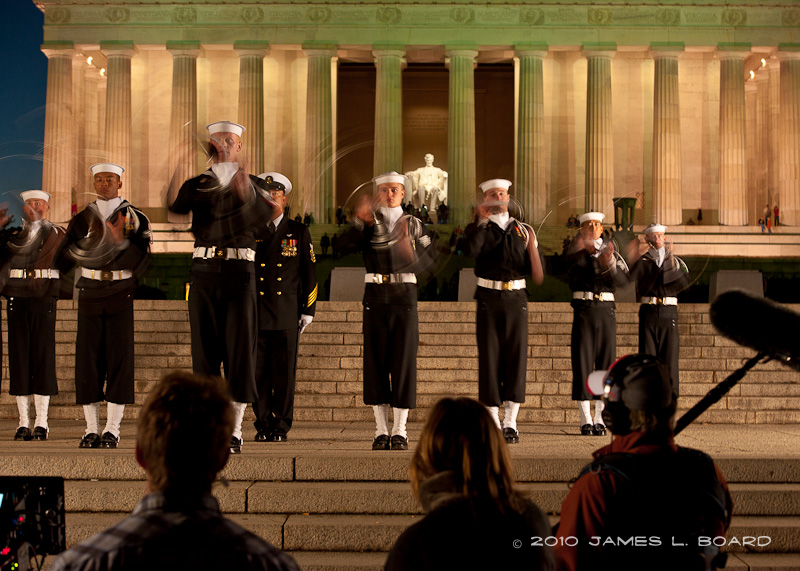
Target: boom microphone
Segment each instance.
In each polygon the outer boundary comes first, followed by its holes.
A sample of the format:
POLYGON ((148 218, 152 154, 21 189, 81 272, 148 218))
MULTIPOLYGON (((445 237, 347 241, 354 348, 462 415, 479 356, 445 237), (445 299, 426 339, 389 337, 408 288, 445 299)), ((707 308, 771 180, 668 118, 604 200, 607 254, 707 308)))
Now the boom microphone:
POLYGON ((720 294, 710 305, 710 319, 715 328, 725 337, 741 345, 751 348, 800 372, 800 314, 790 310, 775 302, 762 298, 758 298, 740 290, 732 290, 720 294))

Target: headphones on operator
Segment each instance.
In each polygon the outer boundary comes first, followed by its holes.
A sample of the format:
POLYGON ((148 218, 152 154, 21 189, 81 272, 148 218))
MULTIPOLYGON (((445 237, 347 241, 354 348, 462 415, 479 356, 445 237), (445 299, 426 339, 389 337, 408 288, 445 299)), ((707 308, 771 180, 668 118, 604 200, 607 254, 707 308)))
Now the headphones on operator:
POLYGON ((624 435, 631 432, 630 410, 638 410, 654 413, 672 406, 674 401, 670 377, 664 364, 653 356, 645 354, 633 354, 619 358, 607 371, 604 380, 604 395, 605 407, 602 413, 603 422, 615 435, 624 435))

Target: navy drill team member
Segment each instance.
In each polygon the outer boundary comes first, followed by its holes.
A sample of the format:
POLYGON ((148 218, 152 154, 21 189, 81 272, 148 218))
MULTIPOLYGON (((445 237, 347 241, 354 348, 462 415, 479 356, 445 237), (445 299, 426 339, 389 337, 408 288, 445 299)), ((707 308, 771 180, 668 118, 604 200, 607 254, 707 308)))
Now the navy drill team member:
POLYGON ((363 331, 364 343, 363 370, 364 403, 372 406, 376 422, 373 450, 407 450, 408 438, 406 426, 409 410, 416 407, 416 358, 419 339, 417 307, 417 283, 416 272, 421 271, 433 253, 432 240, 419 219, 405 214, 402 207, 407 180, 404 175, 391 172, 375 177, 374 182, 378 196, 372 204, 365 198, 355 214, 354 226, 343 240, 346 244, 356 246, 362 251, 366 268, 365 289, 363 304, 363 331), (389 406, 393 407, 393 427, 389 429, 389 406))
POLYGON ((484 194, 484 201, 476 207, 477 220, 468 225, 464 232, 468 255, 476 258, 475 273, 478 279, 475 297, 477 302, 476 325, 479 355, 479 399, 488 409, 499 428, 499 405, 504 405, 503 435, 507 443, 519 443, 519 434, 516 421, 521 403, 525 402, 525 393, 527 366, 528 326, 526 275, 530 274, 536 284, 543 282, 543 271, 537 247, 538 243, 532 228, 510 216, 508 210, 510 181, 505 179, 491 179, 479 185, 484 194))
POLYGON ((590 404, 594 397, 586 387, 587 376, 594 370, 606 370, 615 359, 616 345, 615 291, 617 286, 628 282, 628 268, 623 258, 616 252, 612 243, 604 240, 602 223, 606 215, 598 212, 589 212, 578 216, 580 230, 569 246, 567 252, 567 261, 571 266, 569 272, 569 285, 572 292, 573 322, 571 336, 571 357, 573 377, 572 399, 579 402, 581 435, 606 435, 606 429, 602 418, 603 400, 596 400, 594 422, 591 417, 590 404))
POLYGON ((247 402, 256 402, 255 362, 257 331, 257 315, 254 260, 258 225, 271 218, 272 212, 257 190, 261 180, 248 174, 238 161, 242 146, 240 137, 246 128, 236 123, 222 121, 209 124, 211 167, 202 174, 184 182, 168 208, 178 214, 193 214, 191 230, 195 237, 189 296, 189 309, 193 371, 204 376, 221 376, 221 366, 229 384, 236 414, 231 443, 231 454, 242 453, 242 422, 247 402))
POLYGON ((80 442, 80 448, 116 448, 120 437, 120 426, 126 404, 134 404, 134 316, 133 301, 136 277, 144 271, 148 262, 151 239, 150 223, 146 216, 119 195, 124 167, 111 163, 100 163, 91 166, 94 188, 99 198, 74 217, 67 229, 67 256, 79 264, 77 287, 79 291, 75 376, 77 404, 83 405, 87 431, 80 442), (107 403, 107 421, 101 438, 99 431, 99 403, 105 399, 107 403), (107 379, 105 394, 102 386, 107 379))
POLYGON ((0 254, 7 269, 5 273, 6 282, 2 294, 7 298, 8 340, 10 384, 9 393, 15 395, 19 414, 19 425, 13 440, 46 440, 48 436, 48 413, 50 397, 58 393, 55 365, 55 336, 57 301, 59 290, 59 270, 54 268, 66 236, 64 228, 48 221, 50 195, 40 190, 28 190, 20 193, 24 206, 25 220, 21 229, 10 237, 0 254), (30 428, 30 395, 34 400, 35 418, 33 432, 30 428))
POLYGON ((630 276, 637 284, 637 293, 640 297, 639 322, 639 353, 654 355, 664 362, 669 371, 674 397, 679 395, 679 343, 677 295, 688 287, 689 270, 683 260, 673 254, 665 239, 666 227, 660 224, 650 224, 644 231, 645 241, 649 246, 647 250, 632 266, 630 276))
POLYGON ((256 269, 258 296, 258 337, 256 367, 258 398, 253 405, 256 416, 256 442, 285 442, 292 424, 298 344, 299 336, 312 321, 316 310, 317 287, 314 252, 308 227, 284 216, 287 195, 292 191, 291 181, 281 173, 267 172, 258 176, 264 180, 264 186, 278 206, 275 211, 276 217, 263 226, 258 236, 256 251, 256 269))

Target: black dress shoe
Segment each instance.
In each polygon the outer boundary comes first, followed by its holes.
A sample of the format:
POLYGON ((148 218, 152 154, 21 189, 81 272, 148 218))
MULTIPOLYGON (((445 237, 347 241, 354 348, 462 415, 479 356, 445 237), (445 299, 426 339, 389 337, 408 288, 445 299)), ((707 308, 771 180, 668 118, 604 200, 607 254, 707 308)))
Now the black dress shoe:
POLYGON ((606 426, 603 424, 598 423, 593 425, 593 435, 598 436, 602 436, 606 435, 606 426))
POLYGON ((503 428, 503 435, 507 444, 519 443, 519 434, 517 430, 509 427, 503 428))
POLYGON ((111 432, 105 432, 100 440, 99 444, 99 448, 106 449, 114 449, 118 447, 119 437, 114 436, 111 432))
POLYGON ((27 427, 19 427, 16 432, 14 436, 14 440, 16 441, 20 440, 24 441, 28 441, 32 439, 31 430, 27 427))
POLYGON ((395 435, 391 437, 391 450, 408 450, 408 439, 405 437, 399 435, 395 435))
POLYGON ((268 431, 260 431, 255 434, 254 441, 257 442, 268 442, 272 441, 272 433, 268 431))
POLYGON ((272 434, 271 442, 286 442, 288 439, 287 433, 283 432, 276 432, 272 434))
POLYGON ((390 441, 388 435, 380 435, 374 439, 372 446, 372 450, 390 450, 390 441))
POLYGON ((98 448, 101 438, 99 434, 95 433, 91 433, 84 436, 81 440, 79 446, 81 448, 98 448))
POLYGON ((242 439, 232 436, 230 443, 230 454, 241 454, 242 450, 242 439))
POLYGON ((593 431, 594 429, 592 424, 585 424, 581 426, 580 431, 581 435, 593 435, 594 433, 593 431))
POLYGON ((42 441, 47 440, 48 434, 48 430, 45 428, 40 426, 36 426, 33 431, 32 439, 42 441))

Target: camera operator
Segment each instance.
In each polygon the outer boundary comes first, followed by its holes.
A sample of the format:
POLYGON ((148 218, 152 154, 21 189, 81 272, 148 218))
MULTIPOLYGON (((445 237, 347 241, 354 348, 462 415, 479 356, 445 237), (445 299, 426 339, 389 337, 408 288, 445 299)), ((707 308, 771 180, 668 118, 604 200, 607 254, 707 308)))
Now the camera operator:
POLYGON ((725 556, 712 544, 706 547, 702 537, 724 537, 730 523, 732 502, 724 477, 712 459, 702 451, 676 446, 673 435, 675 400, 666 367, 652 355, 635 354, 620 358, 605 374, 603 385, 604 422, 614 436, 611 444, 596 451, 592 462, 579 475, 562 506, 557 535, 560 539, 555 551, 564 569, 617 569, 708 570, 724 564, 725 556))

